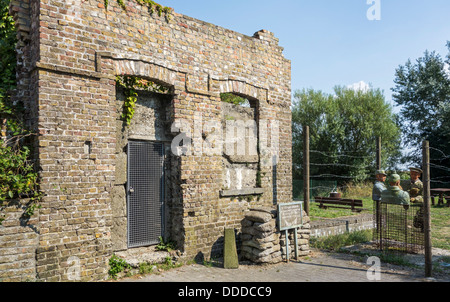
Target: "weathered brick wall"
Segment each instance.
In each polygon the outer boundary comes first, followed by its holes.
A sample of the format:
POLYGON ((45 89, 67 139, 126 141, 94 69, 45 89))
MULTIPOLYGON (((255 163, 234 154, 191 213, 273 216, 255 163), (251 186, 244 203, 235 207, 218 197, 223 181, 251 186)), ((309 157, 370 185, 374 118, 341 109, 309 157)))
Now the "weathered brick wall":
MULTIPOLYGON (((40 168, 41 189, 45 194, 39 216, 39 245, 36 258, 37 278, 53 281, 68 280, 72 257, 79 259, 80 279, 84 281, 104 279, 107 271, 107 261, 113 251, 111 233, 113 223, 112 196, 116 175, 117 120, 115 76, 127 74, 145 77, 171 88, 170 118, 172 122, 181 119, 193 121, 195 113, 201 113, 203 120, 221 120, 220 92, 232 92, 255 99, 258 103, 258 119, 268 123, 279 122, 279 158, 275 168, 270 165, 261 165, 261 183, 264 193, 259 200, 247 201, 231 197, 221 198, 219 193, 223 185, 222 156, 194 154, 175 158, 171 163, 179 174, 174 176, 171 205, 172 234, 180 249, 189 257, 202 254, 206 257, 220 250, 224 227, 239 229, 245 211, 252 206, 291 202, 291 165, 290 62, 283 57, 282 50, 273 34, 263 30, 250 37, 176 13, 169 22, 133 1, 127 1, 127 13, 117 6, 116 1, 110 1, 108 10, 103 9, 103 1, 14 0, 11 9, 17 16, 25 19, 28 14, 30 27, 23 30, 31 37, 21 49, 27 49, 23 56, 29 67, 19 76, 29 95, 19 95, 28 105, 31 125, 39 132, 36 155, 40 168)), ((271 154, 265 154, 259 159, 271 162, 271 154)))
POLYGON ((114 178, 115 164, 116 121, 115 116, 116 112, 111 103, 115 96, 115 89, 110 80, 90 80, 68 74, 39 70, 39 140, 40 188, 45 193, 40 214, 40 247, 37 253, 37 272, 40 279, 59 281, 67 275, 67 261, 69 257, 78 257, 84 269, 81 276, 82 280, 89 280, 99 273, 98 268, 103 267, 100 273, 105 274, 106 257, 110 254, 111 202, 110 195, 114 178), (91 144, 90 152, 84 145, 91 144))
POLYGON ((13 282, 36 281, 36 250, 39 244, 39 235, 37 214, 30 218, 24 218, 23 215, 26 205, 29 200, 13 200, 4 204, 3 214, 5 212, 5 219, 0 226, 0 282, 13 282))

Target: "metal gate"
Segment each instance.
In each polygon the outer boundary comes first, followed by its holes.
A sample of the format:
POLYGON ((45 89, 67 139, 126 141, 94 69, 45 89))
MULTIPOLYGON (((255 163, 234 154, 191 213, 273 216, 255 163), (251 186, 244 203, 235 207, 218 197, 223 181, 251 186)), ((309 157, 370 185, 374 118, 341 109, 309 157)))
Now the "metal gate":
POLYGON ((128 243, 129 248, 139 247, 153 245, 159 243, 159 236, 163 236, 163 211, 164 189, 164 147, 162 143, 135 141, 129 141, 128 148, 128 174, 127 189, 128 243))

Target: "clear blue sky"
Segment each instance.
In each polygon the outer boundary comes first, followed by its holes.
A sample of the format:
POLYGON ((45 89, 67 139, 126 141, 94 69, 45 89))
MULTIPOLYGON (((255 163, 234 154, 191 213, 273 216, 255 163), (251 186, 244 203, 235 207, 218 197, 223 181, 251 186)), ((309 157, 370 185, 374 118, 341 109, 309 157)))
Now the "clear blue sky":
POLYGON ((395 69, 410 58, 414 60, 423 55, 425 50, 436 51, 444 58, 448 53, 445 41, 450 40, 450 0, 380 0, 380 20, 370 21, 367 17, 367 12, 373 5, 367 4, 367 0, 228 0, 159 0, 161 4, 173 7, 176 12, 211 23, 251 36, 258 30, 265 29, 274 33, 284 50, 284 56, 292 61, 292 91, 304 88, 311 88, 331 93, 335 85, 349 85, 362 81, 383 90, 387 101, 391 102, 391 98, 395 69))

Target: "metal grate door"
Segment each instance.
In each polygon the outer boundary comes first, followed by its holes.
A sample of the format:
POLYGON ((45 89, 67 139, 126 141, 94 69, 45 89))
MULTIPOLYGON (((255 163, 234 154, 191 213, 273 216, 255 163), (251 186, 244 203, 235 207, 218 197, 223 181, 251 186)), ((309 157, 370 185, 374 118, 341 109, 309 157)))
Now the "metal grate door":
POLYGON ((164 179, 163 175, 164 171, 163 167, 164 161, 164 147, 162 143, 145 142, 137 141, 129 141, 128 148, 128 161, 127 204, 128 226, 128 247, 131 248, 153 245, 159 243, 159 236, 163 236, 163 205, 164 179))

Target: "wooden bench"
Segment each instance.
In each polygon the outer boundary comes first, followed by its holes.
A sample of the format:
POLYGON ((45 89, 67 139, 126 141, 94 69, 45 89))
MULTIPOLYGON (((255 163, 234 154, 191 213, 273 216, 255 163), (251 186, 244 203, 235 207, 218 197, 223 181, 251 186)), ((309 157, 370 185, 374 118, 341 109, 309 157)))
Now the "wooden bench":
POLYGON ((439 201, 439 194, 431 194, 430 197, 431 197, 431 201, 432 205, 435 205, 435 199, 436 197, 439 201))
MULTIPOLYGON (((445 196, 444 194, 443 199, 444 204, 445 206, 445 201, 447 201, 447 207, 450 207, 450 195, 445 196)), ((431 197, 431 201, 432 205, 435 205, 435 198, 438 198, 438 199, 439 200, 439 195, 440 194, 435 194, 430 196, 431 197)), ((439 203, 439 201, 438 200, 438 203, 439 203)))
POLYGON ((447 207, 450 207, 450 196, 444 196, 444 197, 447 202, 447 207))
POLYGON ((347 199, 328 197, 315 197, 315 202, 319 203, 319 207, 325 209, 329 207, 334 208, 339 208, 350 209, 354 212, 360 212, 365 209, 363 209, 363 204, 362 200, 352 199, 347 199))

